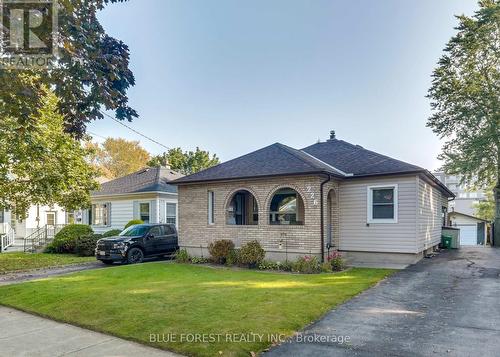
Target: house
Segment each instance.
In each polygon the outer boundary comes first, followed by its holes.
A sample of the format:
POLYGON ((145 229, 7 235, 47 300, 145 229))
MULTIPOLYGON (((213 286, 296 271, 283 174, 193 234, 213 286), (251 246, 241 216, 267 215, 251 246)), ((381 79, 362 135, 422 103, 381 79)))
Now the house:
POLYGON ((167 167, 156 167, 154 168, 145 168, 131 174, 106 182, 102 184, 100 190, 91 193, 91 209, 82 212, 82 222, 90 224, 95 233, 103 233, 112 229, 122 229, 131 219, 140 219, 147 223, 166 223, 177 224, 177 187, 169 183, 183 176, 167 167))
POLYGON ((460 246, 484 246, 487 240, 488 221, 474 216, 454 211, 448 214, 449 224, 452 227, 458 228, 460 231, 460 246))
POLYGON ((179 245, 193 255, 208 255, 207 246, 212 240, 231 239, 237 248, 251 240, 258 240, 266 251, 266 259, 282 261, 305 255, 313 255, 324 259, 333 248, 342 251, 351 264, 409 264, 417 261, 440 243, 443 217, 447 210, 449 199, 454 197, 453 193, 427 170, 365 149, 341 140, 333 138, 299 150, 277 143, 194 174, 172 181, 179 187, 179 245))
POLYGON ((439 170, 438 172, 432 173, 455 194, 456 197, 454 201, 450 202, 449 211, 456 211, 472 216, 475 214, 475 210, 474 205, 482 201, 487 199, 485 192, 483 190, 473 189, 464 185, 461 181, 462 177, 459 175, 451 175, 439 170))

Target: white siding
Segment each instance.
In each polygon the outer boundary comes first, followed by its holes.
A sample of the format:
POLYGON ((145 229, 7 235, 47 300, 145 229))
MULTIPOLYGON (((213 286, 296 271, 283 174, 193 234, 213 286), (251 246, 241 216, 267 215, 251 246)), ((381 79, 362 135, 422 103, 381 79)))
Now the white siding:
POLYGON ((416 180, 414 175, 405 177, 392 177, 350 180, 340 182, 339 198, 340 212, 340 250, 357 251, 416 253, 416 180), (398 185, 398 223, 373 223, 367 224, 367 187, 374 185, 398 185))
POLYGON ((436 245, 440 242, 441 238, 442 218, 442 207, 447 205, 447 198, 436 188, 432 186, 421 178, 417 177, 418 190, 417 233, 417 248, 419 252, 436 245))

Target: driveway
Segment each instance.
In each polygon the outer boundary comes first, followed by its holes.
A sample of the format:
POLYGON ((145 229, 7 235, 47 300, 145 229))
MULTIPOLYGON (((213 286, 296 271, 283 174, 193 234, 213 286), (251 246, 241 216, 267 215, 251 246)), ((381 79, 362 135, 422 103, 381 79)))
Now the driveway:
POLYGON ((375 287, 366 291, 328 314, 304 330, 293 342, 285 343, 270 350, 266 355, 271 356, 434 356, 442 355, 455 356, 500 356, 500 248, 465 248, 442 253, 432 259, 426 259, 395 274, 375 287))

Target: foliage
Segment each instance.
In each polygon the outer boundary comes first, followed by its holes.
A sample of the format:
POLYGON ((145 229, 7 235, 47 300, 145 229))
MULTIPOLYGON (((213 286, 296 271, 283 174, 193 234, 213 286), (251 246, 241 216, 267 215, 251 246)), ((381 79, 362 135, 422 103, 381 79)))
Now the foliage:
POLYGON ((131 220, 126 224, 124 228, 126 229, 127 228, 133 225, 144 224, 144 223, 145 222, 140 219, 134 219, 132 220, 131 220))
POLYGON ((293 265, 292 263, 287 261, 285 262, 277 262, 265 260, 262 260, 258 267, 261 270, 267 270, 288 271, 292 271, 292 267, 293 265))
POLYGON ((58 55, 54 65, 49 70, 27 69, 0 69, 0 118, 10 117, 17 121, 17 125, 27 132, 36 130, 37 123, 34 117, 44 101, 44 87, 53 89, 60 100, 57 104, 59 111, 64 115, 67 131, 80 139, 85 132, 85 124, 96 119, 102 119, 101 109, 113 110, 117 119, 130 121, 139 115, 127 105, 128 100, 126 92, 135 82, 134 77, 129 68, 129 49, 124 43, 108 35, 99 22, 97 12, 110 3, 122 2, 125 0, 90 0, 86 1, 58 0, 58 55))
POLYGON ((113 229, 108 231, 103 234, 102 235, 103 238, 111 237, 116 236, 117 236, 123 231, 118 229, 113 229))
POLYGON ((249 266, 250 268, 257 267, 264 259, 265 255, 265 251, 257 240, 254 240, 247 243, 241 247, 239 255, 239 260, 240 264, 249 266))
POLYGON ((0 206, 12 210, 15 215, 25 216, 29 207, 34 204, 45 205, 53 205, 58 204, 68 210, 78 209, 90 205, 90 197, 89 192, 98 188, 96 180, 97 172, 87 163, 86 158, 91 154, 88 150, 82 147, 80 143, 64 132, 64 117, 58 113, 57 105, 58 101, 54 94, 46 90, 39 110, 32 118, 31 130, 27 130, 26 126, 18 122, 17 118, 6 116, 2 116, 0 120, 0 193, 0 206))
POLYGON ((341 253, 335 250, 328 255, 327 260, 331 267, 331 270, 336 271, 341 271, 345 269, 345 263, 341 253))
POLYGON ((104 237, 100 234, 92 234, 83 236, 77 238, 75 244, 75 253, 79 256, 95 256, 95 250, 97 243, 97 241, 104 237))
POLYGON ((239 257, 240 253, 238 249, 231 249, 226 259, 226 260, 225 264, 229 266, 236 265, 240 264, 239 263, 239 257))
POLYGON ((328 311, 372 286, 391 273, 391 270, 358 268, 345 272, 329 274, 327 280, 323 274, 308 275, 222 269, 186 264, 167 264, 158 262, 146 264, 118 266, 111 269, 89 270, 70 275, 57 276, 21 284, 14 284, 0 287, 0 303, 74 325, 83 326, 115 336, 133 340, 188 356, 250 356, 252 350, 257 355, 273 343, 266 338, 238 342, 225 340, 190 343, 172 339, 151 343, 148 331, 164 331, 176 335, 201 329, 207 334, 235 334, 247 333, 258 328, 258 333, 267 336, 278 333, 288 337, 317 319, 328 311))
POLYGON ((175 261, 179 263, 190 263, 192 258, 190 256, 186 249, 180 249, 182 250, 178 250, 175 255, 175 261))
POLYGON ((202 257, 198 257, 194 256, 192 257, 191 258, 191 263, 194 264, 204 264, 209 262, 209 259, 202 257))
POLYGON ((89 225, 79 224, 71 224, 62 228, 55 236, 52 242, 46 247, 45 252, 50 253, 75 253, 75 248, 76 242, 79 237, 85 236, 93 234, 93 230, 89 225))
POLYGON ((27 253, 17 252, 10 253, 4 253, 0 254, 0 274, 23 271, 34 269, 46 268, 74 264, 85 263, 91 261, 95 261, 95 258, 82 257, 78 257, 74 255, 64 254, 27 253))
POLYGON ((230 240, 226 240, 216 240, 210 243, 208 247, 209 252, 211 256, 212 262, 219 264, 225 264, 226 261, 231 252, 234 248, 234 243, 230 240))
POLYGON ((93 143, 86 144, 94 149, 93 163, 100 171, 101 175, 111 179, 123 176, 137 171, 145 167, 150 158, 150 154, 142 147, 138 141, 131 141, 121 138, 107 138, 101 145, 93 143))
POLYGON ((211 157, 209 151, 200 150, 197 146, 196 151, 189 151, 183 152, 180 147, 171 149, 167 152, 160 155, 155 156, 148 162, 148 166, 152 167, 165 166, 169 166, 174 170, 186 175, 192 174, 213 166, 219 164, 219 160, 214 153, 211 157))
POLYGON ((328 272, 332 272, 332 267, 329 262, 323 262, 321 265, 321 272, 328 273, 328 272))
POLYGON ((309 256, 305 255, 307 256, 299 257, 293 264, 293 266, 292 271, 307 274, 319 273, 322 269, 321 264, 317 258, 317 257, 313 256, 309 256))
POLYGON ((494 220, 495 216, 495 202, 492 200, 488 199, 474 204, 474 206, 475 216, 491 222, 494 220))
MULTIPOLYGON (((458 16, 459 24, 457 28, 458 32, 448 43, 433 75, 433 81, 429 93, 433 113, 426 124, 442 138, 446 140, 439 158, 444 160, 444 168, 447 173, 463 175, 464 183, 474 187, 484 187, 496 184, 497 224, 500 224, 500 57, 500 0, 480 0, 480 7, 473 17, 458 16)), ((500 229, 496 234, 500 235, 500 229)))

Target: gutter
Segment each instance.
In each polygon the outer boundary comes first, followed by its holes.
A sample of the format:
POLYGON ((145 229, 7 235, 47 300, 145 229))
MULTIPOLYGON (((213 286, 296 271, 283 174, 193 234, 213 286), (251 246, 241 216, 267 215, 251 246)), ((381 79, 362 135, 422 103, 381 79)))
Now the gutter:
POLYGON ((320 185, 320 218, 321 250, 321 261, 323 264, 324 260, 324 200, 323 189, 325 184, 331 181, 331 177, 332 176, 328 175, 326 180, 322 181, 320 185))

